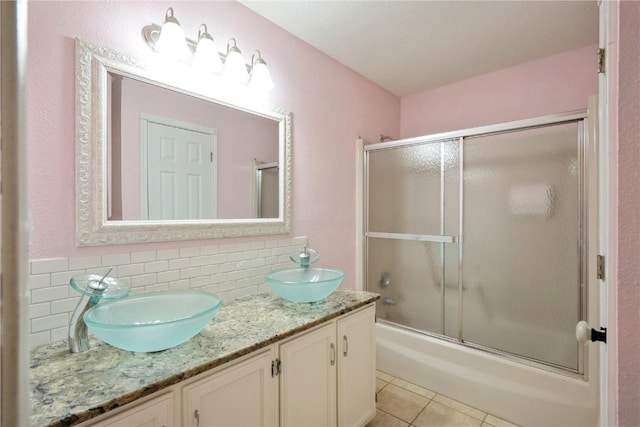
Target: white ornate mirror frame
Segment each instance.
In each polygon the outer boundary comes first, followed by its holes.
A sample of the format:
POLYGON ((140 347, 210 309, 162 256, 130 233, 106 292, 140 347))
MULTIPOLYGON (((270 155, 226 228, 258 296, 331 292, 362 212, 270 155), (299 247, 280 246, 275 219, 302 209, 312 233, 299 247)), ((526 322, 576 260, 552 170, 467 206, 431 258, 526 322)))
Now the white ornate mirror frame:
POLYGON ((230 237, 289 233, 290 229, 291 149, 291 114, 279 107, 262 105, 257 107, 249 101, 239 101, 231 96, 217 93, 215 89, 202 89, 195 78, 184 77, 184 71, 178 79, 169 73, 160 73, 152 69, 139 59, 109 48, 76 39, 76 246, 92 246, 230 237), (107 106, 108 102, 107 79, 109 72, 123 75, 262 117, 277 121, 279 129, 279 161, 280 165, 279 218, 213 219, 197 220, 137 221, 107 220, 107 159, 108 131, 107 106))

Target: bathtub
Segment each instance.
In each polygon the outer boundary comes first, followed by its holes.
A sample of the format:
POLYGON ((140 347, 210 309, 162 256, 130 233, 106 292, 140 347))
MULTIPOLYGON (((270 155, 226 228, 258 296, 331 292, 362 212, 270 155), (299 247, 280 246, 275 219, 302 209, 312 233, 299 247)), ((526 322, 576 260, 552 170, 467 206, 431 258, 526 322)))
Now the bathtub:
MULTIPOLYGON (((588 382, 582 377, 565 375, 530 366, 479 350, 378 322, 376 328, 377 369, 447 396, 522 426, 594 426, 598 424, 599 394, 598 374, 593 374, 588 382)), ((588 372, 597 372, 597 350, 592 346, 587 357, 591 359, 588 363, 588 372)))

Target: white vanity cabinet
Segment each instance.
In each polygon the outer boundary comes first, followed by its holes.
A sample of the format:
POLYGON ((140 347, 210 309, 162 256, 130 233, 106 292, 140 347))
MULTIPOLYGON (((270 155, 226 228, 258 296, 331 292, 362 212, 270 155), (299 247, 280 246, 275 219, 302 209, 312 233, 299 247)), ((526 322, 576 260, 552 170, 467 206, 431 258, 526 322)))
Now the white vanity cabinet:
POLYGON ((173 426, 212 427, 278 426, 361 427, 375 417, 375 304, 370 304, 355 311, 343 315, 208 371, 144 398, 85 422, 80 426, 105 427, 110 426, 169 427, 173 426))
POLYGON ((95 427, 120 427, 124 426, 131 427, 170 427, 174 426, 174 396, 173 392, 164 392, 159 396, 151 399, 124 410, 118 414, 110 416, 102 421, 94 422, 89 422, 86 424, 95 427))
POLYGON ((362 309, 340 317, 298 337, 293 338, 279 345, 280 365, 280 423, 281 427, 308 426, 317 426, 362 427, 375 417, 375 307, 371 305, 362 309))
POLYGON ((182 387, 182 421, 180 425, 197 427, 212 426, 238 427, 255 426, 275 427, 278 423, 277 412, 278 388, 277 380, 272 374, 272 365, 274 361, 274 345, 262 350, 249 358, 182 387))

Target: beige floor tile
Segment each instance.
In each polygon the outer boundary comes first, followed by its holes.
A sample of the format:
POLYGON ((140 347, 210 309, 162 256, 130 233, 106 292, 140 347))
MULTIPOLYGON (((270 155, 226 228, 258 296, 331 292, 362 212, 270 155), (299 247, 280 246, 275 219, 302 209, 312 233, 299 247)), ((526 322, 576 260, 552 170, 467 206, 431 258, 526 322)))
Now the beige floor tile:
POLYGON ((489 424, 495 427, 518 427, 517 425, 496 417, 494 415, 488 414, 484 421, 485 421, 485 423, 489 424))
POLYGON ((410 391, 420 395, 429 399, 432 399, 436 394, 435 392, 409 382, 395 377, 391 384, 393 384, 410 391))
POLYGON ((442 395, 438 394, 432 400, 458 411, 475 418, 483 421, 487 414, 480 410, 467 405, 442 395))
POLYGON ((379 378, 376 378, 376 392, 378 392, 389 383, 379 378))
POLYGON ((376 415, 373 420, 366 425, 366 427, 408 427, 409 424, 381 410, 377 410, 376 415))
POLYGON ((376 371, 376 377, 382 379, 383 381, 390 382, 394 379, 394 377, 381 371, 376 371))
POLYGON ((452 408, 436 402, 432 400, 428 405, 413 422, 412 424, 418 427, 480 427, 483 421, 453 409, 452 408))
POLYGON ((410 423, 428 403, 429 399, 399 387, 391 383, 382 389, 378 394, 377 408, 378 408, 400 419, 410 423))

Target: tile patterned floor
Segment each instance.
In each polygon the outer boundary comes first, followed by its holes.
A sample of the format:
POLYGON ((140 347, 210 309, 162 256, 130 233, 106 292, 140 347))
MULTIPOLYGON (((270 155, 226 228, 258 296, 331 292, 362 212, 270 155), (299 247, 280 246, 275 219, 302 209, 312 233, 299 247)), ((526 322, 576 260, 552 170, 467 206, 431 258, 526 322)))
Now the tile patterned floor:
POLYGON ((513 424, 477 409, 403 380, 378 371, 376 388, 377 396, 377 415, 366 427, 518 427, 513 424))

